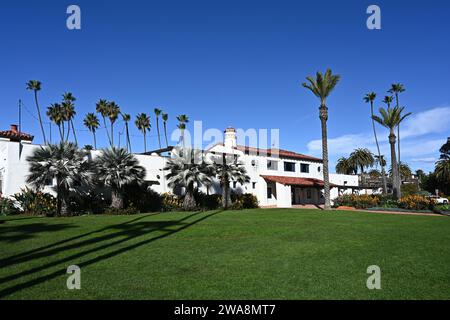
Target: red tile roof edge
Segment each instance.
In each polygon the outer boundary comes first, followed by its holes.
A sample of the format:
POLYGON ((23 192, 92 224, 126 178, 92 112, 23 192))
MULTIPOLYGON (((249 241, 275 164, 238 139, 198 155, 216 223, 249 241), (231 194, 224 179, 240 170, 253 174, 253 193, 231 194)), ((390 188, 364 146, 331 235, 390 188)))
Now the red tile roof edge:
MULTIPOLYGON (((291 177, 283 176, 279 176, 261 175, 261 177, 265 179, 273 182, 277 182, 285 185, 304 186, 317 186, 322 187, 325 185, 324 184, 323 180, 312 178, 291 177)), ((337 185, 330 183, 330 187, 337 187, 337 185)))

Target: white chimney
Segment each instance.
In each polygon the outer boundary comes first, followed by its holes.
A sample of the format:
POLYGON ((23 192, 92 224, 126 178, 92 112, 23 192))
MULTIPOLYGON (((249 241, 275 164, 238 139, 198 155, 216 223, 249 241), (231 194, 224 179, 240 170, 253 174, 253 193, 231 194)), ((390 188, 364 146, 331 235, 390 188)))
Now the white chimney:
POLYGON ((237 146, 237 141, 236 130, 233 128, 229 127, 225 130, 224 135, 225 133, 224 144, 225 148, 229 149, 234 148, 237 146))

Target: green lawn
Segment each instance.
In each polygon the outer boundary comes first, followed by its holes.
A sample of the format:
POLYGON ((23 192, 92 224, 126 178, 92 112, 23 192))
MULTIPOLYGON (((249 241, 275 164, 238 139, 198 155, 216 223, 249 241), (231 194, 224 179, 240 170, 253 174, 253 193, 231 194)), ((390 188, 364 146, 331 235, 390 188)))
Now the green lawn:
POLYGON ((414 216, 350 212, 323 212, 316 210, 273 209, 261 210, 190 213, 170 213, 127 216, 92 216, 65 218, 8 217, 6 223, 0 225, 0 297, 10 299, 259 299, 450 299, 450 217, 414 216), (65 268, 74 264, 81 267, 81 290, 67 290, 65 268), (382 273, 382 290, 366 289, 367 269, 369 265, 379 265, 382 273))

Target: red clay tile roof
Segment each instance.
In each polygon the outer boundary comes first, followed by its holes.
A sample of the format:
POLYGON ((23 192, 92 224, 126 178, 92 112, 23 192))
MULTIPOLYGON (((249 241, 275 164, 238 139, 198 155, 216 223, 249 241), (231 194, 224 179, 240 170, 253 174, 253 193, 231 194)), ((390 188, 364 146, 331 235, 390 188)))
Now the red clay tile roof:
MULTIPOLYGON (((322 187, 324 186, 324 182, 322 180, 311 178, 289 177, 285 176, 275 176, 261 175, 264 179, 273 182, 277 182, 286 185, 300 186, 315 187, 322 187)), ((330 187, 337 187, 337 185, 333 184, 330 183, 330 187)))
POLYGON ((10 130, 0 131, 0 138, 5 138, 9 139, 13 141, 21 141, 19 140, 33 141, 34 137, 35 136, 26 133, 20 132, 20 134, 17 130, 17 126, 15 125, 11 125, 11 129, 10 130))
POLYGON ((235 148, 243 152, 248 152, 253 153, 259 155, 266 155, 270 156, 272 154, 280 156, 278 157, 283 157, 293 159, 304 160, 316 162, 323 162, 323 160, 322 159, 298 153, 291 151, 280 149, 263 149, 245 146, 238 146, 235 148))

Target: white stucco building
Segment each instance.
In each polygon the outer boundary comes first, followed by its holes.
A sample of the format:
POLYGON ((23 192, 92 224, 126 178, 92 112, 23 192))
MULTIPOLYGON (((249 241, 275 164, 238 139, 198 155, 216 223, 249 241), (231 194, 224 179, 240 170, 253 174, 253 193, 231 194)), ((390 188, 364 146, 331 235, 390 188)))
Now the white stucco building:
MULTIPOLYGON (((287 208, 298 205, 320 205, 324 203, 323 192, 323 166, 322 159, 285 150, 277 149, 273 150, 261 149, 237 145, 236 130, 228 127, 225 131, 224 142, 213 146, 204 152, 214 154, 231 154, 238 157, 239 161, 243 162, 251 181, 245 185, 232 182, 230 187, 236 192, 255 194, 261 207, 274 207, 287 208)), ((26 186, 26 178, 29 172, 29 165, 26 159, 35 149, 42 146, 32 144, 33 137, 29 134, 19 133, 16 126, 12 126, 9 131, 0 131, 0 191, 3 196, 12 196, 26 186)), ((170 156, 171 147, 144 154, 135 154, 142 166, 146 168, 147 174, 145 180, 151 183, 153 190, 160 193, 173 191, 168 186, 162 170, 170 156)), ((331 192, 331 200, 343 193, 351 193, 358 189, 358 176, 352 175, 330 174, 331 192)), ((220 185, 217 180, 214 185, 209 188, 209 193, 220 192, 220 185)), ((54 182, 49 181, 49 185, 45 187, 44 191, 53 193, 52 187, 54 182)), ((100 151, 95 150, 90 153, 94 159, 100 151)))

